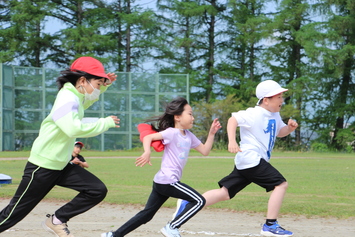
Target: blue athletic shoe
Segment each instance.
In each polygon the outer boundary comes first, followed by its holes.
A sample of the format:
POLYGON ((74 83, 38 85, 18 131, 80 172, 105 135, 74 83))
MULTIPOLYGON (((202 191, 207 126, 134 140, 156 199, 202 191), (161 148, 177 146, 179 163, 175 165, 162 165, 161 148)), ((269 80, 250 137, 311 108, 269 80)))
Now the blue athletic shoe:
POLYGON ((286 230, 279 225, 277 221, 271 226, 267 226, 269 225, 264 224, 260 233, 261 233, 262 236, 281 236, 286 237, 293 236, 293 232, 289 231, 286 230))
POLYGON ((177 207, 175 213, 172 215, 172 219, 173 221, 176 217, 177 216, 184 210, 186 206, 189 202, 185 200, 179 199, 178 199, 177 203, 177 207))

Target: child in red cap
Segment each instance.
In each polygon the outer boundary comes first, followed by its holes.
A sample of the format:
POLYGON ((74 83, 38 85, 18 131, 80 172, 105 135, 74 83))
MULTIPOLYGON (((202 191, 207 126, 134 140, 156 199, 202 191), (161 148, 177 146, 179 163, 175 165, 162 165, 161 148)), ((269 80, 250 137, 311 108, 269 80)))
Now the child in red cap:
POLYGON ((102 133, 113 127, 118 127, 119 119, 115 116, 97 119, 97 122, 83 123, 84 111, 99 99, 99 95, 106 90, 108 85, 115 81, 117 76, 113 73, 106 74, 103 66, 100 61, 91 57, 79 57, 67 70, 61 71, 61 75, 57 79, 59 91, 50 113, 42 122, 38 136, 34 142, 31 151, 22 179, 14 196, 9 203, 0 213, 0 233, 10 228, 23 219, 48 193, 56 185, 73 189, 79 192, 70 202, 61 207, 52 215, 48 214, 46 220, 41 224, 45 229, 60 237, 73 237, 66 224, 71 218, 88 210, 103 200, 107 194, 107 189, 103 182, 87 170, 69 163, 75 139, 79 137, 92 137, 102 133))
POLYGON ((82 167, 83 168, 89 168, 89 165, 83 156, 79 154, 84 146, 85 145, 81 142, 80 141, 76 141, 74 145, 74 148, 72 154, 72 159, 71 157, 70 163, 74 165, 78 165, 82 167))

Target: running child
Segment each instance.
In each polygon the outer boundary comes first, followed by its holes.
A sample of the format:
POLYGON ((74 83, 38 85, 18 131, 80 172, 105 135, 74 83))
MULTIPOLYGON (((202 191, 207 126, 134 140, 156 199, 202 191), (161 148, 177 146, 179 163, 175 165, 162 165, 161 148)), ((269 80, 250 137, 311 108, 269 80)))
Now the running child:
POLYGON ((113 127, 118 127, 119 119, 115 116, 110 116, 91 123, 82 123, 85 110, 99 99, 99 95, 106 90, 108 85, 115 81, 117 76, 113 73, 106 74, 101 62, 91 57, 81 57, 75 60, 67 70, 61 71, 61 76, 57 77, 57 82, 59 90, 50 114, 43 120, 37 137, 33 144, 29 158, 24 170, 24 174, 16 192, 8 205, 0 213, 0 233, 20 222, 46 195, 56 185, 76 190, 79 194, 69 202, 55 211, 53 215, 48 214, 46 219, 42 224, 43 228, 60 237, 73 237, 66 223, 72 218, 90 209, 103 200, 107 193, 107 189, 103 182, 87 170, 69 163, 73 149, 73 145, 76 138, 93 137, 98 135, 113 127))
MULTIPOLYGON (((216 189, 205 192, 203 196, 206 200, 206 206, 214 204, 218 202, 232 199, 238 193, 252 182, 265 189, 267 192, 272 191, 268 203, 268 207, 266 221, 261 230, 261 235, 266 236, 293 236, 292 232, 284 229, 278 224, 277 219, 288 184, 286 180, 278 170, 269 163, 273 147, 277 137, 284 137, 294 131, 298 126, 297 122, 290 118, 287 125, 283 122, 279 113, 283 103, 283 92, 289 90, 283 88, 276 82, 272 80, 267 80, 258 84, 256 91, 256 95, 259 100, 256 107, 233 113, 227 124, 228 141, 228 151, 232 153, 236 153, 234 169, 230 174, 222 179, 218 183, 221 189, 216 189), (240 129, 240 148, 236 140, 236 130, 239 125, 240 129)), ((178 201, 178 207, 175 215, 179 215, 184 206, 188 204, 188 200, 178 201)))
POLYGON ((123 237, 140 226, 150 221, 159 209, 169 197, 179 198, 189 201, 189 204, 169 223, 161 229, 162 234, 167 237, 180 237, 179 228, 182 225, 195 215, 205 204, 205 198, 195 190, 186 184, 180 182, 183 169, 187 161, 190 149, 193 148, 203 155, 207 156, 212 148, 214 137, 216 133, 221 127, 217 118, 213 121, 205 144, 202 144, 200 140, 192 133, 188 129, 192 129, 194 119, 192 109, 185 98, 176 98, 167 105, 164 115, 148 121, 158 121, 158 128, 152 127, 158 132, 147 135, 143 138, 144 153, 140 157, 136 159, 136 165, 141 167, 147 164, 152 165, 150 159, 151 150, 150 148, 152 141, 156 141, 161 140, 165 146, 161 164, 161 168, 155 176, 151 193, 144 209, 137 214, 114 232, 101 233, 101 237, 123 237))

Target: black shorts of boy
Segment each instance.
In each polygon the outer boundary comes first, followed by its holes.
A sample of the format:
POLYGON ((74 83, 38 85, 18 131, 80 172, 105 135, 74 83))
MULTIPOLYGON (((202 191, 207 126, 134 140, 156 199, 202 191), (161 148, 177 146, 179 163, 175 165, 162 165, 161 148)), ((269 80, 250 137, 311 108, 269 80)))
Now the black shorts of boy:
POLYGON ((256 166, 248 169, 238 170, 234 164, 234 170, 227 176, 222 179, 218 182, 219 186, 227 188, 231 200, 239 191, 240 191, 252 182, 266 189, 266 192, 272 191, 277 186, 286 181, 286 180, 279 171, 275 168, 269 163, 263 159, 260 159, 260 163, 256 166))

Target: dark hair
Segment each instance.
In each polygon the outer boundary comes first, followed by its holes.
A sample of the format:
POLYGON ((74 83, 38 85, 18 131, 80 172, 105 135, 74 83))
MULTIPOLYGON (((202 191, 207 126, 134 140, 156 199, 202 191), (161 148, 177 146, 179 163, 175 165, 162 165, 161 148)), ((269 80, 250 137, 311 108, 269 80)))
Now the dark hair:
POLYGON ((102 79, 102 77, 97 76, 87 73, 83 71, 71 71, 68 67, 68 69, 61 71, 60 74, 63 74, 57 78, 56 83, 57 81, 58 90, 59 90, 63 87, 65 83, 69 82, 73 85, 75 86, 79 78, 83 76, 84 77, 88 80, 94 79, 97 80, 102 79))
POLYGON ((263 104, 265 98, 271 99, 273 96, 269 97, 265 97, 261 99, 257 105, 261 106, 259 105, 263 104))
POLYGON ((153 124, 151 125, 153 129, 159 132, 165 130, 170 127, 174 127, 175 126, 174 115, 180 115, 182 114, 184 110, 184 106, 188 103, 186 99, 181 97, 180 97, 173 99, 171 102, 166 105, 165 112, 160 116, 151 118, 146 120, 146 122, 155 122, 155 120, 158 124, 158 125, 157 129, 153 124))
POLYGON ((261 106, 260 105, 262 104, 265 97, 261 99, 260 99, 257 105, 261 106))

